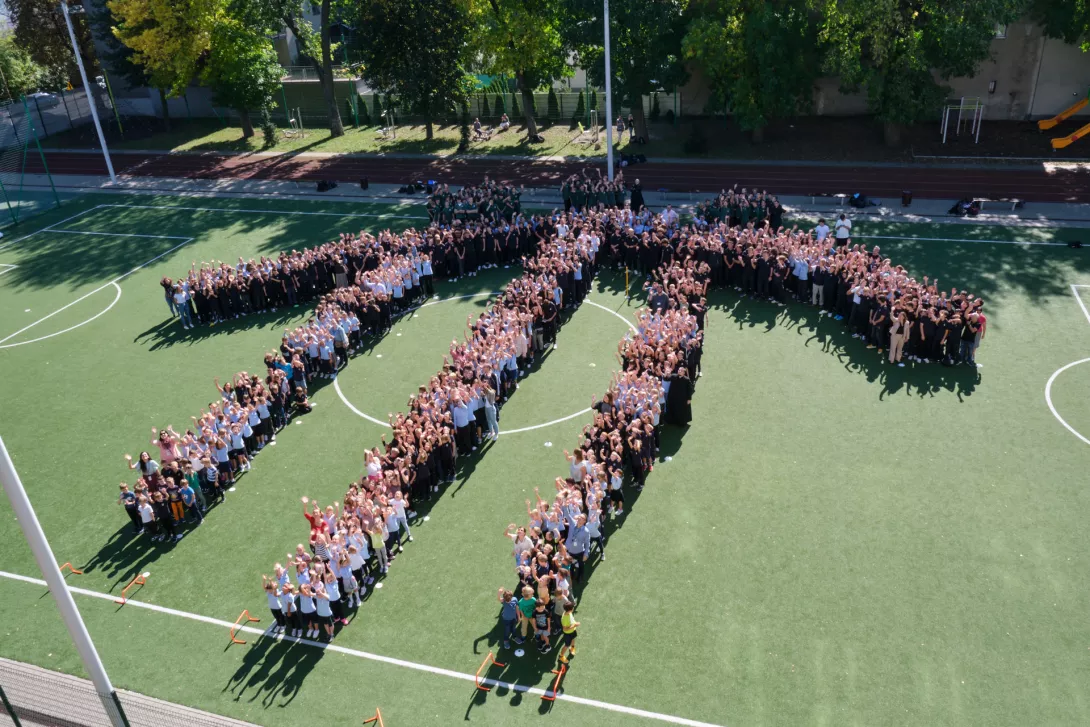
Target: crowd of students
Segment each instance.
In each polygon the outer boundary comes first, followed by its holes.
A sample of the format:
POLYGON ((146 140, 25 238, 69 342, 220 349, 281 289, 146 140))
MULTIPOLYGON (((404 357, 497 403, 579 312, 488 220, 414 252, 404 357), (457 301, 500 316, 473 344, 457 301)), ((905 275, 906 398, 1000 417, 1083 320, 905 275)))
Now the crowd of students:
POLYGON ((553 649, 552 637, 561 635, 559 661, 566 664, 575 653, 579 622, 574 617, 574 586, 582 581, 586 565, 595 557, 604 562, 608 521, 624 516, 626 481, 637 491, 642 490, 659 454, 661 424, 687 425, 691 420, 691 401, 701 362, 709 268, 701 259, 704 248, 700 240, 685 240, 677 217, 599 208, 586 214, 578 224, 586 224, 603 234, 606 257, 619 267, 625 263, 627 247, 643 243, 648 251, 647 307, 638 314, 636 332, 623 337, 617 350, 621 371, 614 373, 609 389, 600 401, 593 402, 594 420, 584 428, 579 446, 564 454, 568 461, 568 477, 554 479, 555 495, 546 500, 535 487, 536 503, 526 500, 529 522, 522 528, 510 523, 503 535, 511 540, 518 583, 514 589, 499 588, 503 649, 522 643, 532 634, 536 648, 542 655, 553 649))
POLYGON ((731 287, 752 298, 764 298, 785 306, 789 300, 818 307, 823 314, 845 323, 855 338, 865 341, 868 349, 876 349, 882 361, 904 367, 906 362, 978 366, 976 352, 988 329, 983 300, 966 290, 940 289, 937 281, 926 276, 920 281, 882 254, 878 245, 870 249, 851 241, 851 221, 843 213, 831 229, 823 218, 812 230, 784 229, 771 210, 764 225, 745 224, 744 206, 736 208, 739 198, 750 199, 749 206, 761 220, 761 200, 772 200, 770 210, 777 204, 766 193, 745 195, 745 190, 738 194, 726 193, 700 206, 691 238, 699 239, 714 283, 731 287))
POLYGON ((510 222, 521 213, 521 196, 525 190, 524 186, 516 188, 490 180, 486 177, 482 184, 475 186, 467 186, 452 193, 448 184, 437 185, 432 193, 428 195, 427 206, 430 222, 439 225, 451 225, 457 222, 461 223, 478 222, 491 223, 510 222))
MULTIPOLYGON (((587 295, 595 270, 600 240, 596 234, 573 234, 564 219, 537 218, 533 221, 541 241, 532 257, 522 259, 524 273, 508 284, 502 294, 474 321, 470 321, 463 341, 452 342, 441 369, 409 399, 408 412, 391 417, 392 437, 365 454, 364 475, 349 488, 342 501, 321 508, 307 498, 302 501, 309 528, 308 542, 289 554, 287 565, 275 564, 273 577, 262 578, 277 630, 297 637, 330 638, 349 610, 358 607, 368 588, 378 587, 407 540, 411 542, 411 504, 432 499, 445 483, 452 482, 466 456, 498 436, 499 409, 519 387, 519 380, 554 343, 564 310, 574 309, 587 295)), ((437 224, 428 233, 442 234, 437 224)))

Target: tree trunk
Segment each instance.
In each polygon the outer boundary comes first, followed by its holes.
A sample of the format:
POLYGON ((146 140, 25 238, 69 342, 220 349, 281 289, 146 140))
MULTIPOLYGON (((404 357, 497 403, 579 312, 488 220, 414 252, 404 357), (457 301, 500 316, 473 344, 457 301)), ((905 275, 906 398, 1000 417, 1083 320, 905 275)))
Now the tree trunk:
POLYGON ((647 123, 643 105, 642 96, 639 96, 632 110, 636 137, 641 138, 645 140, 649 140, 649 134, 647 128, 647 123))
POLYGON ((247 139, 254 136, 255 132, 249 110, 241 108, 237 109, 240 118, 240 122, 243 132, 243 138, 247 139))
POLYGON ((433 140, 434 136, 433 121, 430 116, 426 120, 426 140, 433 140))
POLYGON ((171 130, 171 121, 165 88, 159 88, 158 91, 160 101, 163 113, 163 122, 164 130, 168 132, 171 130))
POLYGON ((902 129, 901 125, 896 123, 888 121, 883 123, 883 130, 884 140, 887 147, 895 147, 900 146, 901 140, 901 133, 902 129))
POLYGON ((765 137, 765 125, 760 125, 751 130, 751 139, 753 144, 763 144, 765 137))
POLYGON ((422 100, 422 109, 425 114, 426 138, 429 141, 434 139, 434 127, 432 115, 433 111, 432 106, 432 99, 430 93, 425 93, 425 94, 422 100))
POLYGON ((329 112, 331 137, 338 137, 343 136, 345 132, 334 93, 334 78, 332 68, 331 43, 330 36, 330 16, 331 0, 322 0, 321 9, 321 27, 320 31, 321 45, 321 66, 319 77, 323 93, 329 112))
POLYGON ((538 134, 538 129, 534 116, 533 92, 526 81, 525 74, 520 72, 515 76, 518 81, 523 102, 523 115, 528 139, 533 142, 538 134))

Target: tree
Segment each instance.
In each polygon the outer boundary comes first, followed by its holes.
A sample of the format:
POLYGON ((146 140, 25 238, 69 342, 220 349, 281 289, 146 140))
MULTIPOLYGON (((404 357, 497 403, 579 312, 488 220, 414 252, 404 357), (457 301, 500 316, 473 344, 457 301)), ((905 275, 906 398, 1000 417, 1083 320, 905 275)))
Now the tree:
POLYGON ((884 125, 887 144, 898 144, 901 126, 937 117, 947 91, 935 80, 974 75, 980 62, 988 57, 996 24, 1014 22, 1022 8, 1020 0, 825 0, 819 38, 827 45, 825 70, 840 76, 842 89, 848 91, 866 88, 870 110, 884 125))
POLYGON ((286 26, 295 37, 301 58, 312 65, 317 75, 328 112, 331 136, 338 137, 345 133, 339 107, 334 94, 333 55, 337 45, 331 42, 330 27, 334 17, 340 18, 352 11, 348 0, 269 0, 230 0, 230 14, 256 32, 272 35, 279 33, 286 26), (315 31, 305 13, 312 5, 318 8, 319 30, 315 31))
POLYGON ((28 52, 16 45, 13 35, 9 32, 5 32, 0 35, 0 72, 2 72, 2 84, 0 92, 5 100, 14 100, 37 89, 45 73, 45 69, 33 61, 28 52))
POLYGON ((514 76, 523 99, 522 107, 528 140, 534 141, 539 138, 537 125, 534 117, 533 90, 572 73, 567 63, 561 30, 567 20, 564 14, 566 0, 473 0, 471 22, 478 30, 470 37, 476 47, 471 50, 485 72, 493 75, 514 76))
MULTIPOLYGON (((63 15, 59 12, 57 0, 6 0, 10 18, 13 25, 15 42, 29 53, 30 57, 44 70, 41 87, 53 89, 64 89, 70 80, 79 81, 79 74, 63 15)), ((72 19, 73 27, 88 75, 93 78, 98 72, 97 60, 91 35, 89 24, 76 14, 72 19)))
POLYGON ((695 16, 690 23, 682 44, 684 57, 698 65, 708 80, 711 93, 708 104, 710 111, 729 111, 742 129, 752 131, 755 142, 762 140, 764 127, 774 120, 793 116, 808 107, 812 101, 814 83, 820 70, 821 59, 818 45, 816 20, 802 0, 731 0, 724 2, 703 0, 694 4, 695 16))
POLYGON ((466 56, 469 22, 465 0, 361 0, 358 6, 357 39, 363 62, 363 77, 370 86, 387 91, 396 91, 401 102, 414 112, 424 116, 428 141, 434 138, 434 119, 457 109, 467 97, 470 90, 463 67, 466 56))
POLYGON ((265 111, 274 104, 275 94, 279 90, 283 72, 271 43, 267 37, 248 28, 238 20, 223 14, 218 18, 211 35, 210 51, 201 74, 201 81, 212 89, 216 103, 232 108, 239 114, 244 138, 252 137, 254 133, 250 110, 265 111))
POLYGON ((116 22, 113 31, 116 37, 133 50, 132 61, 144 68, 153 86, 169 90, 170 95, 180 96, 197 75, 201 61, 210 48, 212 34, 217 18, 222 12, 221 0, 187 0, 176 2, 169 0, 109 0, 108 6, 116 22))
MULTIPOLYGON (((632 108, 637 136, 648 137, 642 97, 661 88, 672 88, 682 84, 689 78, 681 57, 681 41, 685 31, 685 12, 689 0, 657 0, 653 2, 613 2, 610 6, 612 93, 632 108)), ((594 86, 604 86, 605 77, 604 66, 602 0, 568 0, 576 22, 565 23, 570 43, 575 48, 579 64, 585 67, 594 86)), ((605 119, 602 126, 611 126, 613 119, 605 119)))
POLYGON ((1090 4, 1084 1, 1062 0, 1033 0, 1029 5, 1029 17, 1043 28, 1046 35, 1071 44, 1079 43, 1084 52, 1090 51, 1090 4))
MULTIPOLYGON (((113 27, 117 22, 107 5, 102 5, 91 11, 91 20, 102 48, 101 61, 104 71, 108 71, 114 85, 119 81, 130 87, 142 87, 146 85, 152 85, 147 70, 134 59, 135 51, 123 43, 113 32, 113 27)), ((164 127, 168 132, 172 126, 167 101, 168 89, 161 86, 157 88, 163 114, 164 127)))

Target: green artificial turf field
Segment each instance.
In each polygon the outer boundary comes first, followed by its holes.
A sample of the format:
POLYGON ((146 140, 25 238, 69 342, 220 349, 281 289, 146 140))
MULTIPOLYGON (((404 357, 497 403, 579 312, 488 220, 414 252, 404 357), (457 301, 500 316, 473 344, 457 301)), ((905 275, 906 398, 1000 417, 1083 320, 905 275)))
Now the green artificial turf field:
MULTIPOLYGON (((443 301, 422 309, 351 363, 334 386, 319 387, 313 413, 297 418, 204 524, 172 548, 130 538, 128 518, 112 499, 126 472, 121 454, 147 448, 152 426, 181 426, 216 395, 211 378, 259 368, 283 329, 309 314, 303 307, 186 332, 169 319, 157 279, 180 274, 193 261, 248 257, 325 242, 342 231, 421 224, 422 208, 241 200, 87 196, 32 221, 40 234, 0 240, 0 430, 58 558, 86 571, 70 584, 114 596, 138 572, 152 574, 132 598, 179 613, 76 596, 115 685, 266 725, 356 725, 379 705, 387 725, 505 724, 556 719, 575 724, 630 725, 685 719, 720 724, 1084 724, 1090 721, 1090 640, 1084 443, 1056 420, 1044 390, 1055 372, 1086 357, 1090 320, 1070 286, 1090 283, 1086 251, 1002 242, 1069 240, 1065 230, 860 223, 855 231, 907 268, 985 297, 990 329, 977 357, 984 368, 892 367, 814 309, 742 300, 732 291, 715 291, 691 427, 664 431, 664 456, 584 585, 579 608, 581 643, 562 698, 551 706, 523 688, 547 689, 554 661, 529 653, 487 673, 520 688, 477 692, 470 678, 490 650, 498 649, 496 588, 515 582, 504 526, 525 520, 524 500, 567 470, 560 451, 574 443, 587 415, 569 418, 607 388, 617 342, 640 302, 624 299, 622 274, 604 270, 587 302, 560 333, 559 343, 502 411, 502 435, 413 525, 415 540, 330 651, 248 635, 249 645, 228 647, 228 628, 187 614, 230 623, 245 608, 269 621, 259 577, 307 534, 298 497, 331 502, 362 472, 361 449, 377 444, 383 429, 350 409, 383 419, 438 367, 449 342, 516 270, 494 270, 437 289, 443 301)), ((0 655, 78 674, 82 669, 44 587, 0 576, 0 655)), ((1074 365, 1051 380, 1050 403, 1073 430, 1090 438, 1090 366, 1074 365)), ((6 501, 0 507, 0 571, 38 578, 37 569, 6 501)))

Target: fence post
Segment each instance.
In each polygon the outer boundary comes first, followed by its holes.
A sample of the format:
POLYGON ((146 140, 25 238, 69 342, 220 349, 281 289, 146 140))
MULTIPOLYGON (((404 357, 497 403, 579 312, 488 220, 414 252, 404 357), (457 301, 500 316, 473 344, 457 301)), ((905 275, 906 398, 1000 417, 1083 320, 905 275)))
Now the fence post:
POLYGON ((12 219, 13 223, 18 224, 18 216, 17 209, 12 207, 6 191, 6 187, 4 186, 2 181, 0 181, 0 193, 2 193, 5 202, 7 206, 12 219))
POLYGON ((119 128, 119 132, 123 136, 124 134, 116 102, 112 93, 112 88, 105 68, 103 68, 103 75, 112 107, 115 115, 115 119, 119 128))
POLYGON ((48 136, 48 130, 41 111, 39 103, 37 97, 35 97, 34 102, 35 108, 38 114, 45 136, 48 136))
POLYGON ((15 727, 21 727, 21 723, 17 714, 8 699, 2 687, 0 687, 0 701, 2 701, 4 707, 13 722, 15 727))
MULTIPOLYGON (((35 131, 26 101, 25 95, 23 98, 25 112, 28 122, 28 133, 33 136, 44 170, 55 198, 56 206, 60 207, 61 203, 51 175, 48 169, 47 163, 37 135, 35 131)), ((29 146, 29 138, 24 146, 23 159, 23 169, 20 175, 20 192, 22 189, 22 181, 25 176, 26 156, 26 152, 29 146)))
POLYGON ((74 122, 72 119, 70 112, 68 108, 67 103, 65 96, 65 92, 62 91, 60 95, 63 104, 66 112, 66 115, 69 121, 70 129, 74 129, 74 122))
POLYGON ((281 85, 282 97, 286 118, 286 119, 290 127, 291 124, 291 115, 286 96, 286 92, 285 87, 283 81, 281 81, 281 85))

